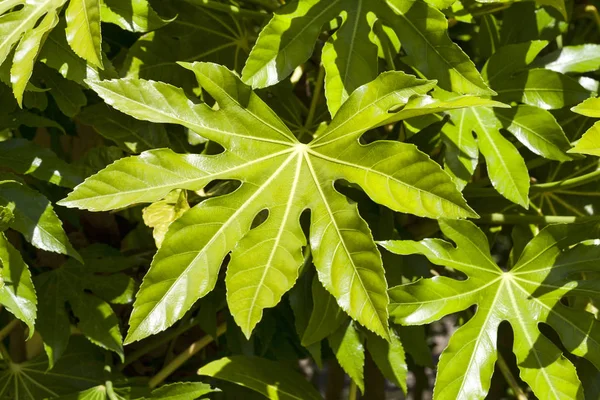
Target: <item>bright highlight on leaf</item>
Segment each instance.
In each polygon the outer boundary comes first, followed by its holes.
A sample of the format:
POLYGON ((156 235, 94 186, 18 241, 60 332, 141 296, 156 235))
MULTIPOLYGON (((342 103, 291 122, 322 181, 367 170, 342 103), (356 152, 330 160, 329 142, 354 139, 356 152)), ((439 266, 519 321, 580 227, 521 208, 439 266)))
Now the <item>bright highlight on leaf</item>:
POLYGON ((383 73, 375 81, 360 88, 346 101, 328 127, 309 144, 300 143, 275 114, 239 78, 223 67, 207 63, 183 64, 195 73, 201 86, 218 102, 219 110, 190 101, 180 89, 163 83, 130 79, 88 83, 113 107, 134 117, 155 122, 179 123, 224 146, 226 152, 213 156, 176 154, 169 150, 156 150, 121 160, 88 179, 59 204, 98 211, 161 200, 172 189, 200 190, 215 179, 239 180, 243 184, 231 194, 203 201, 172 223, 137 296, 126 342, 132 342, 165 329, 182 317, 195 301, 213 290, 222 261, 231 252, 226 278, 228 303, 236 321, 248 337, 261 318, 264 309, 275 306, 296 281, 303 260, 302 248, 308 244, 298 222, 305 209, 311 213, 310 243, 320 282, 336 299, 341 308, 364 326, 383 337, 388 337, 386 283, 380 258, 369 229, 358 213, 356 206, 333 187, 340 178, 359 185, 373 200, 394 210, 432 218, 446 217, 463 218, 476 215, 466 204, 450 179, 438 166, 412 145, 387 140, 361 145, 358 140, 364 132, 390 118, 389 111, 430 90, 435 83, 397 72, 383 73), (253 222, 261 210, 268 210, 267 220, 252 230, 253 222))
POLYGON ((442 231, 457 247, 441 239, 427 239, 420 241, 387 241, 380 244, 390 251, 401 255, 422 254, 435 264, 458 270, 468 276, 464 281, 438 276, 391 288, 390 314, 393 321, 406 325, 419 325, 435 321, 446 315, 477 306, 474 316, 454 333, 440 359, 434 395, 434 399, 485 398, 488 391, 497 356, 498 329, 501 322, 508 321, 514 333, 513 351, 520 369, 520 376, 532 389, 537 398, 584 399, 575 368, 558 347, 539 330, 539 324, 548 324, 559 336, 562 343, 570 353, 586 358, 600 368, 600 327, 593 314, 572 307, 566 298, 583 297, 597 298, 596 282, 584 279, 587 274, 598 273, 599 246, 580 242, 600 238, 600 227, 597 222, 550 226, 544 229, 525 246, 514 267, 507 271, 500 268, 491 257, 487 236, 471 222, 442 220, 440 224, 442 231))

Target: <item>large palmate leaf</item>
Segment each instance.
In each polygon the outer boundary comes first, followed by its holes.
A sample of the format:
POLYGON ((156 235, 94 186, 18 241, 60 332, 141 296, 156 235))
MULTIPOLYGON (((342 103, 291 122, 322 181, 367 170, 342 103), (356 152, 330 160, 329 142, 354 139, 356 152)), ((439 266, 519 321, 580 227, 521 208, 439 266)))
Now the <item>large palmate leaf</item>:
POLYGON ((300 0, 290 3, 276 12, 273 18, 262 31, 250 55, 243 72, 243 80, 255 87, 260 88, 275 84, 291 74, 294 69, 309 58, 313 51, 315 41, 326 25, 332 20, 340 16, 343 20, 341 26, 327 41, 322 54, 326 75, 325 91, 330 112, 334 116, 341 105, 356 88, 374 79, 378 73, 378 53, 376 41, 389 41, 385 29, 373 30, 375 20, 390 28, 400 39, 403 49, 410 55, 410 64, 427 77, 436 79, 442 88, 464 94, 485 95, 494 94, 483 81, 472 62, 447 35, 447 20, 442 13, 422 0, 300 0))
MULTIPOLYGON (((575 145, 571 152, 600 156, 600 122, 596 122, 592 127, 588 129, 575 145)), ((600 98, 591 98, 572 108, 571 110, 582 115, 593 118, 600 118, 600 98)))
MULTIPOLYGON (((506 198, 526 208, 529 204, 529 174, 524 160, 515 146, 501 133, 502 128, 506 130, 532 152, 549 159, 560 161, 572 160, 566 152, 570 148, 570 144, 561 127, 550 112, 537 106, 525 104, 520 104, 510 109, 472 108, 449 111, 453 121, 443 127, 443 138, 446 145, 445 162, 447 171, 454 176, 459 187, 464 187, 469 181, 478 163, 480 150, 485 158, 489 177, 495 189, 506 198), (473 131, 477 136, 477 141, 473 136, 473 131)), ((504 82, 514 82, 517 76, 528 74, 527 67, 547 44, 541 40, 502 47, 490 58, 483 69, 483 76, 497 92, 504 82)), ((517 90, 521 97, 533 96, 528 90, 528 86, 524 85, 517 90)), ((546 88, 558 92, 564 89, 560 86, 552 86, 552 82, 546 82, 546 88)), ((553 76, 571 79, 557 72, 545 71, 553 76)), ((546 96, 540 94, 539 101, 544 103, 546 96)), ((498 100, 512 100, 499 95, 498 100)), ((579 87, 583 95, 587 93, 583 88, 579 87)), ((573 85, 579 85, 573 80, 573 85)))
POLYGON ((178 0, 157 4, 165 15, 177 15, 176 19, 162 29, 142 35, 131 47, 123 64, 122 71, 123 76, 163 81, 185 88, 196 83, 191 72, 182 70, 176 63, 180 61, 208 61, 218 63, 236 71, 240 71, 250 50, 251 34, 244 20, 235 15, 223 13, 178 0))
POLYGON ((497 356, 498 327, 503 320, 509 322, 514 332, 513 350, 519 366, 521 379, 528 383, 538 398, 551 399, 584 399, 575 368, 565 357, 559 348, 540 332, 538 324, 547 324, 557 332, 567 351, 590 360, 596 367, 600 367, 600 326, 592 314, 570 307, 563 299, 568 296, 598 297, 597 281, 583 279, 586 274, 599 271, 600 246, 576 243, 600 237, 600 226, 596 223, 548 226, 525 246, 513 268, 507 271, 500 268, 493 260, 486 235, 470 222, 444 220, 440 222, 441 231, 458 246, 439 239, 426 239, 422 241, 390 241, 381 243, 388 250, 398 254, 423 254, 433 263, 457 270, 467 275, 467 280, 457 280, 442 276, 422 280, 390 289, 391 304, 390 315, 395 322, 407 325, 419 325, 437 320, 446 315, 477 305, 475 315, 454 333, 440 360, 434 399, 474 398, 483 400, 488 391, 497 356))
POLYGON ((59 204, 92 210, 107 210, 160 200, 174 189, 200 190, 213 180, 236 180, 242 183, 233 193, 203 201, 172 223, 136 298, 127 342, 138 340, 167 328, 184 315, 195 301, 213 290, 223 259, 231 252, 226 281, 229 307, 236 321, 248 337, 261 318, 264 308, 275 306, 295 282, 303 260, 302 249, 307 243, 299 223, 300 216, 306 209, 311 211, 310 244, 320 282, 335 298, 342 309, 366 327, 384 337, 388 337, 386 284, 380 257, 368 227, 358 213, 356 206, 334 188, 334 183, 341 179, 360 185, 373 200, 394 210, 432 218, 462 218, 476 215, 466 204, 450 179, 437 165, 412 145, 384 140, 361 146, 358 140, 366 130, 389 119, 389 110, 407 103, 411 97, 426 93, 435 83, 397 72, 381 74, 375 81, 360 88, 346 101, 327 128, 309 144, 300 143, 270 108, 228 69, 211 63, 182 64, 195 73, 201 86, 218 104, 218 110, 193 102, 179 89, 163 83, 132 79, 90 82, 95 91, 112 106, 139 119, 157 122, 180 124, 223 146, 225 151, 217 155, 180 155, 168 150, 155 150, 118 161, 80 185, 59 204), (265 209, 269 215, 262 224, 251 230, 255 218, 265 209))
POLYGON ((15 363, 8 361, 2 361, 0 375, 0 400, 27 400, 50 399, 89 388, 102 383, 106 377, 105 366, 105 355, 100 351, 80 337, 76 337, 62 359, 52 370, 48 371, 48 363, 43 354, 35 359, 19 363, 15 363))

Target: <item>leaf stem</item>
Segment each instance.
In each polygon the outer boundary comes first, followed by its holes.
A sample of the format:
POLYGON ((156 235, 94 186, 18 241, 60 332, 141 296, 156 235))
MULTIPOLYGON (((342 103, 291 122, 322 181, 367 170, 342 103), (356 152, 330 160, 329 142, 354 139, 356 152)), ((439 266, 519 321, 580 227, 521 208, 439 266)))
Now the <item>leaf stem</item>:
POLYGON ((357 400, 358 394, 357 386, 353 379, 350 380, 350 384, 349 391, 348 400, 357 400))
POLYGON ((278 1, 272 0, 242 0, 245 2, 260 6, 270 11, 274 11, 280 7, 280 4, 276 2, 278 1))
POLYGON ((319 99, 324 85, 325 71, 323 66, 320 66, 318 75, 315 84, 315 88, 311 102, 308 115, 304 125, 305 129, 310 129, 314 123, 314 119, 319 99))
POLYGON ((517 381, 506 362, 500 353, 498 355, 497 364, 500 370, 506 381, 513 391, 515 396, 519 400, 527 400, 528 398, 519 385, 517 381))
POLYGON ((14 329, 18 326, 20 322, 19 320, 15 318, 0 330, 0 341, 4 340, 12 331, 14 329))
POLYGON ((484 214, 478 219, 473 220, 473 222, 481 224, 504 224, 508 225, 523 224, 545 224, 566 223, 570 223, 596 220, 600 222, 600 217, 596 216, 592 217, 584 216, 586 217, 568 216, 553 216, 531 215, 509 214, 493 213, 491 214, 484 214))
MULTIPOLYGON (((530 189, 530 194, 537 193, 550 192, 572 188, 584 185, 595 181, 600 180, 600 169, 574 178, 551 182, 532 185, 530 189)), ((467 187, 463 192, 466 197, 490 197, 495 196, 498 194, 496 190, 492 188, 471 188, 467 187)))
MULTIPOLYGON (((215 340, 211 335, 206 335, 192 344, 183 352, 176 357, 153 377, 152 377, 148 383, 149 387, 153 389, 159 385, 176 370, 194 355, 214 341, 215 340)), ((223 323, 217 327, 217 337, 221 336, 226 330, 226 324, 223 323)))
POLYGON ((133 352, 126 358, 125 362, 118 367, 118 371, 123 371, 126 367, 144 355, 177 337, 195 326, 196 326, 196 321, 193 317, 185 323, 177 327, 177 329, 172 330, 156 340, 150 342, 133 352))
POLYGON ((253 18, 260 18, 264 19, 270 16, 270 14, 261 12, 244 9, 238 7, 233 5, 229 5, 209 0, 184 0, 187 2, 199 6, 227 13, 232 14, 253 18))

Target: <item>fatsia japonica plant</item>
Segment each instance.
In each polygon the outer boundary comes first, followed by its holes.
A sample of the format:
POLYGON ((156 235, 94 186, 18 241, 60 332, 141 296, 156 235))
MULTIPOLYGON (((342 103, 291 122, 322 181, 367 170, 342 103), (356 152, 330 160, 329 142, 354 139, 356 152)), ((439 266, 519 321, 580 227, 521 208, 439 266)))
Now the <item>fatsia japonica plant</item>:
POLYGON ((477 0, 0 0, 0 399, 188 400, 205 399, 600 399, 600 333, 598 304, 600 289, 600 136, 599 121, 600 19, 595 2, 566 0, 519 1, 477 0))

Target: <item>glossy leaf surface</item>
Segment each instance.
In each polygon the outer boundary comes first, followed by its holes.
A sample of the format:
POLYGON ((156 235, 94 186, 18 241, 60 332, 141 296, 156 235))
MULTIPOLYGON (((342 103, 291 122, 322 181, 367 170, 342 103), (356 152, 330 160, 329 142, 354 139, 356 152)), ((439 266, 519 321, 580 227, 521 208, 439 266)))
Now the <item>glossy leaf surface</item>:
POLYGON ((264 308, 275 306, 296 281, 306 240, 299 226, 299 217, 306 208, 311 210, 310 242, 320 281, 348 314, 381 336, 387 337, 387 295, 381 260, 366 224, 357 211, 356 206, 334 189, 333 182, 342 178, 360 185, 372 199, 395 210, 433 218, 443 216, 459 218, 474 215, 443 171, 413 146, 395 142, 376 142, 366 146, 359 145, 358 139, 365 131, 389 118, 388 110, 431 88, 433 83, 397 72, 384 74, 352 95, 325 131, 308 145, 300 143, 274 113, 234 75, 225 68, 205 62, 185 65, 195 72, 201 85, 219 103, 220 111, 192 102, 179 89, 166 84, 132 79, 90 83, 100 95, 116 108, 137 118, 151 121, 181 124, 222 145, 227 151, 214 156, 178 155, 167 149, 145 152, 140 156, 121 160, 79 186, 60 204, 93 210, 107 210, 160 199, 173 189, 199 190, 214 179, 232 179, 246 182, 231 194, 201 202, 172 224, 137 297, 127 342, 134 341, 165 329, 180 318, 195 301, 212 290, 223 258, 233 249, 227 273, 228 301, 235 319, 248 337, 260 319, 264 308), (266 222, 251 230, 251 225, 257 214, 264 209, 270 210, 266 222), (151 95, 140 96, 140 88, 151 95))
POLYGON ((395 322, 410 325, 424 324, 475 305, 477 309, 474 316, 454 333, 440 360, 434 399, 484 398, 488 391, 497 355, 498 327, 501 322, 508 321, 514 333, 514 351, 520 371, 520 378, 528 383, 538 398, 582 399, 583 395, 575 369, 558 347, 539 331, 538 324, 545 323, 557 332, 563 344, 569 352, 586 358, 596 365, 600 365, 600 330, 592 314, 574 309, 560 302, 566 296, 598 297, 593 288, 595 282, 583 280, 583 275, 598 269, 597 259, 600 254, 598 245, 576 244, 587 239, 597 238, 600 233, 597 223, 548 226, 526 245, 514 267, 504 272, 492 259, 487 238, 473 223, 465 221, 442 221, 440 225, 444 234, 457 245, 438 239, 426 239, 422 241, 390 241, 381 243, 388 250, 398 254, 422 254, 435 264, 455 269, 467 275, 467 279, 461 281, 442 276, 422 280, 390 289, 391 300, 390 315, 395 322))

